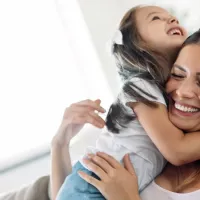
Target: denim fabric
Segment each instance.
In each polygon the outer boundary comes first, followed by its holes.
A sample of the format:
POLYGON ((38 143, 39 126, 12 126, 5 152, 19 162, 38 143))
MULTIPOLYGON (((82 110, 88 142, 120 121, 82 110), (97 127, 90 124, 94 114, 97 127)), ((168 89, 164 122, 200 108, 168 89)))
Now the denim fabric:
POLYGON ((71 174, 68 176, 66 178, 61 188, 60 189, 57 197, 56 200, 105 200, 105 199, 102 195, 95 187, 88 183, 79 176, 77 172, 79 171, 79 170, 84 172, 91 176, 92 176, 98 179, 99 181, 99 178, 92 172, 83 167, 81 163, 79 162, 77 162, 73 168, 72 174, 71 174))

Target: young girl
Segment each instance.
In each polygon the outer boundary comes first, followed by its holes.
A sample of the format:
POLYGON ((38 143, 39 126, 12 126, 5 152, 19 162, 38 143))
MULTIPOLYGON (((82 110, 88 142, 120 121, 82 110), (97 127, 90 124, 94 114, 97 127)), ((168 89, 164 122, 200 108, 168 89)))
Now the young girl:
MULTIPOLYGON (((141 191, 161 172, 166 163, 165 158, 174 165, 179 165, 196 160, 200 158, 200 154, 195 154, 200 151, 200 134, 192 133, 184 135, 183 132, 178 129, 169 121, 166 106, 166 96, 164 90, 164 86, 169 74, 171 67, 180 47, 186 38, 186 33, 184 29, 180 27, 177 20, 166 11, 157 7, 137 7, 132 9, 125 15, 120 24, 119 31, 119 38, 113 43, 113 52, 115 56, 120 75, 124 82, 122 89, 116 100, 110 107, 106 120, 106 128, 97 141, 96 148, 87 147, 87 153, 94 153, 97 151, 102 151, 111 155, 120 161, 126 153, 130 153, 130 158, 138 177, 139 191, 141 191), (187 144, 192 142, 192 146, 187 144), (133 111, 137 114, 137 118, 133 111)), ((72 174, 67 177, 59 192, 57 199, 68 199, 72 200, 81 199, 105 199, 96 188, 89 184, 79 177, 78 172, 80 170, 96 177, 84 164, 82 158, 73 168, 72 174)), ((177 103, 175 106, 181 112, 190 113, 199 112, 199 109, 177 103)))

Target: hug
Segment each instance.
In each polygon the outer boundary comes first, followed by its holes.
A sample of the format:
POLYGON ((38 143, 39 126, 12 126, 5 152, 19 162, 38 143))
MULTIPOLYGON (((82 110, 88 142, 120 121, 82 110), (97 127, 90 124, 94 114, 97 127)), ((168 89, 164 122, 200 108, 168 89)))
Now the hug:
POLYGON ((62 123, 52 141, 52 193, 53 199, 62 200, 88 200, 92 199, 125 200, 150 200, 159 199, 166 200, 170 198, 176 200, 195 200, 200 198, 200 68, 200 30, 188 37, 187 32, 179 23, 178 19, 162 8, 154 6, 138 6, 131 9, 126 13, 121 21, 117 31, 118 39, 113 41, 113 53, 118 71, 122 81, 122 88, 116 99, 110 107, 105 120, 101 118, 97 112, 101 113, 105 112, 100 100, 87 100, 72 104, 65 111, 62 123), (86 152, 72 168, 69 152, 69 145, 71 140, 82 128, 87 122, 103 130, 96 142, 96 147, 86 147, 86 152))

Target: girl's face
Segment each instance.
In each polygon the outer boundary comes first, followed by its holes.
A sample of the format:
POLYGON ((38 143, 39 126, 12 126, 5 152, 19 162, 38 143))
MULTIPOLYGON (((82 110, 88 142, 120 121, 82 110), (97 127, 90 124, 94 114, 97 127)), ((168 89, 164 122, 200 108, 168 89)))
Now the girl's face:
POLYGON ((137 9, 136 14, 136 21, 139 33, 141 37, 145 44, 146 44, 153 50, 168 54, 171 51, 177 50, 178 47, 179 49, 187 37, 187 33, 185 29, 179 25, 179 23, 177 19, 171 15, 165 10, 159 7, 153 6, 145 6, 147 7, 142 7, 137 9))
POLYGON ((170 97, 169 110, 169 117, 172 123, 179 128, 188 132, 200 130, 200 58, 200 45, 188 45, 181 50, 179 55, 173 67, 171 72, 171 76, 166 86, 166 90, 170 97))

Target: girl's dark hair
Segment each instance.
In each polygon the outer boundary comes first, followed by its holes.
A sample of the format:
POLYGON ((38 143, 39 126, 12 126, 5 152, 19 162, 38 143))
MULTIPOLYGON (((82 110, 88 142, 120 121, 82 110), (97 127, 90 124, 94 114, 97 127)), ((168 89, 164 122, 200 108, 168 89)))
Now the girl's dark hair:
MULTIPOLYGON (((129 10, 125 15, 121 21, 119 28, 123 36, 123 46, 115 43, 113 45, 113 52, 116 62, 118 68, 118 72, 124 84, 122 89, 125 94, 139 102, 142 102, 150 106, 156 106, 156 104, 151 101, 147 100, 141 93, 151 97, 152 98, 152 96, 139 88, 135 84, 129 80, 134 77, 142 78, 144 80, 157 85, 164 93, 164 85, 168 78, 170 71, 170 67, 167 66, 165 62, 161 63, 161 56, 157 53, 141 44, 142 40, 138 31, 136 21, 136 14, 137 10, 141 6, 137 6, 129 10)), ((119 99, 114 103, 110 107, 106 120, 107 129, 114 133, 119 133, 120 128, 125 128, 127 124, 131 121, 135 119, 134 114, 127 113, 127 109, 123 103, 121 103, 119 99)))

